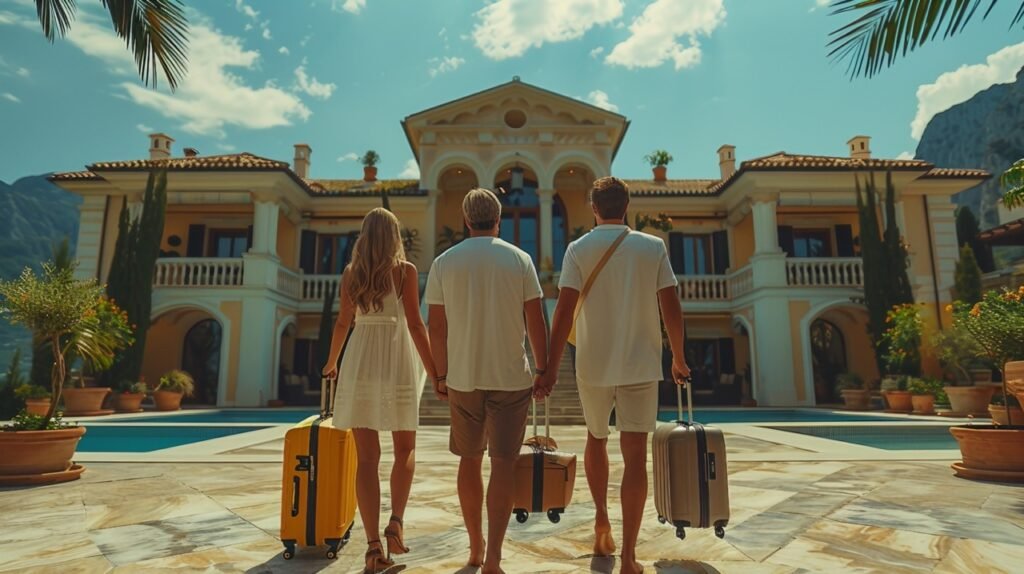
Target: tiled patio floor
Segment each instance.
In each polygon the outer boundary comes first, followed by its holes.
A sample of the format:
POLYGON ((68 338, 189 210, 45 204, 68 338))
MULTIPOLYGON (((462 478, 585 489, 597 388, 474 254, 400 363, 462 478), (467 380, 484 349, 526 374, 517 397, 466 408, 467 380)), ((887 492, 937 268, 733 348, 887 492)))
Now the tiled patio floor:
MULTIPOLYGON (((725 539, 717 540, 710 531, 691 531, 685 541, 677 541, 671 528, 657 524, 650 503, 638 554, 649 570, 668 573, 923 572, 962 573, 1024 573, 1024 487, 974 482, 953 478, 946 462, 743 462, 729 465, 733 517, 725 539)), ((360 572, 364 537, 358 522, 351 543, 334 562, 324 560, 322 550, 302 551, 296 559, 285 563, 277 537, 280 467, 271 463, 90 463, 82 481, 39 488, 0 490, 0 572, 360 572)), ((467 551, 454 484, 456 461, 447 453, 444 428, 421 432, 417 480, 406 519, 408 544, 414 549, 405 562, 406 572, 455 572, 461 568, 467 551)), ((505 555, 507 572, 617 572, 613 561, 590 558, 592 505, 580 461, 574 503, 557 525, 537 516, 524 525, 511 522, 505 555)), ((730 443, 731 454, 786 449, 781 445, 739 438, 730 443)), ((582 427, 557 428, 566 449, 581 452, 582 427)), ((280 452, 279 440, 254 447, 261 454, 280 452)), ((613 484, 621 474, 621 463, 613 455, 613 484)))

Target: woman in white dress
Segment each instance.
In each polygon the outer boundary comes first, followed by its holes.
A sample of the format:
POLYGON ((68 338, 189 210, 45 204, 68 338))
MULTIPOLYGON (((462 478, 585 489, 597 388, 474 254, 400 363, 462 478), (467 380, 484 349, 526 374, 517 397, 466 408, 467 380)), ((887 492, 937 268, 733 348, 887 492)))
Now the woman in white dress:
POLYGON ((358 506, 367 538, 366 572, 379 572, 394 564, 389 556, 409 552, 403 541, 403 518, 411 487, 415 466, 415 436, 418 423, 419 401, 427 373, 434 380, 435 372, 426 329, 419 311, 418 275, 415 266, 405 260, 399 221, 390 211, 377 207, 364 218, 360 235, 355 244, 351 261, 343 273, 340 292, 340 312, 335 324, 328 361, 322 370, 325 376, 339 375, 334 417, 335 428, 352 428, 358 455, 356 490, 358 506), (395 457, 390 479, 392 502, 392 514, 384 533, 387 544, 387 557, 380 539, 380 483, 379 478, 380 446, 378 434, 381 430, 392 433, 395 457), (348 343, 339 371, 337 364, 347 338, 348 343))

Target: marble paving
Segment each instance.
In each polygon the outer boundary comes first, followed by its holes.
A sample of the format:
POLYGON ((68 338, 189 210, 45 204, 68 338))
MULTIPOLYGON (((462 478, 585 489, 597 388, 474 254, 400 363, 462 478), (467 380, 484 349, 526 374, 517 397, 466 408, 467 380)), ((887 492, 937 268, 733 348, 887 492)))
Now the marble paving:
MULTIPOLYGON (((733 516, 724 541, 707 531, 690 531, 685 541, 676 539, 673 529, 656 523, 650 502, 638 552, 648 571, 669 574, 713 573, 765 574, 885 572, 1024 573, 1024 487, 962 480, 952 476, 947 462, 863 461, 782 462, 766 460, 742 460, 729 464, 733 516)), ((322 549, 305 549, 292 561, 283 561, 278 537, 280 465, 272 463, 123 463, 91 463, 80 482, 34 488, 0 490, 0 572, 67 573, 202 572, 274 573, 361 572, 365 537, 357 522, 351 542, 335 562, 324 559, 322 549)), ((463 572, 466 544, 454 481, 457 462, 447 453, 445 429, 432 428, 421 432, 418 453, 419 468, 407 517, 407 542, 413 549, 391 573, 463 572)), ((591 557, 593 503, 586 485, 581 456, 573 503, 557 525, 535 515, 524 525, 511 521, 505 552, 507 573, 618 572, 615 559, 591 557)), ((738 435, 729 442, 730 455, 780 452, 793 448, 738 435)), ((582 453, 584 433, 580 427, 558 428, 562 449, 582 453)), ((246 447, 263 455, 280 455, 280 440, 246 447)), ((611 483, 616 488, 623 468, 613 441, 611 483)), ((618 530, 618 494, 611 493, 613 525, 618 530)), ((391 445, 384 445, 386 463, 391 445)))

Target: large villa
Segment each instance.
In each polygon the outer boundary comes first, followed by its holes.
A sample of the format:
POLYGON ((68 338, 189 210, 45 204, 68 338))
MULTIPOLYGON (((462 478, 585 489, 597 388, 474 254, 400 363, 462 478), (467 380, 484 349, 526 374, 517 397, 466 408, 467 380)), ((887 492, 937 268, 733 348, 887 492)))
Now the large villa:
MULTIPOLYGON (((501 235, 532 255, 551 298, 566 245, 594 225, 586 194, 593 179, 607 175, 630 125, 628 118, 516 79, 408 116, 400 122, 421 172, 420 180, 377 180, 372 172, 353 180, 317 179, 311 146, 296 143, 291 163, 244 153, 209 156, 188 147, 176 150, 173 137, 151 134, 148 159, 95 162, 84 171, 54 174, 51 181, 83 198, 77 253, 81 276, 107 279, 123 203, 137 213, 148 174, 154 167, 168 169, 168 204, 161 258, 157 264, 152 317, 143 372, 148 381, 177 366, 194 374, 200 387, 196 401, 217 406, 264 406, 275 400, 298 405, 319 393, 315 350, 324 298, 333 295, 363 216, 386 196, 407 230, 410 257, 424 277, 435 255, 462 237, 461 204, 464 193, 475 186, 505 189, 501 235)), ((870 380, 878 377, 866 329, 855 183, 891 173, 897 199, 897 222, 909 247, 911 283, 929 329, 950 324, 946 311, 958 253, 952 197, 991 176, 975 169, 940 169, 925 161, 873 158, 869 136, 857 135, 819 154, 781 152, 749 159, 727 142, 707 154, 709 178, 631 180, 630 221, 667 214, 673 225, 645 228, 667 241, 685 311, 689 362, 694 368, 697 403, 719 405, 804 406, 839 402, 834 378, 849 369, 870 380)))

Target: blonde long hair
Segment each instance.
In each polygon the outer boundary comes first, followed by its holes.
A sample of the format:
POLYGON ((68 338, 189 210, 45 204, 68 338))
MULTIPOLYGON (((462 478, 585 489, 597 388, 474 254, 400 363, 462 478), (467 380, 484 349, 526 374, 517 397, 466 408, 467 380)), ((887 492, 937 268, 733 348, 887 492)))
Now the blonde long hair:
POLYGON ((350 275, 348 283, 349 295, 356 305, 365 313, 371 310, 378 312, 383 311, 383 300, 393 288, 392 271, 406 259, 401 234, 400 222, 394 214, 384 208, 375 208, 365 216, 360 234, 355 244, 351 261, 346 270, 350 275))

